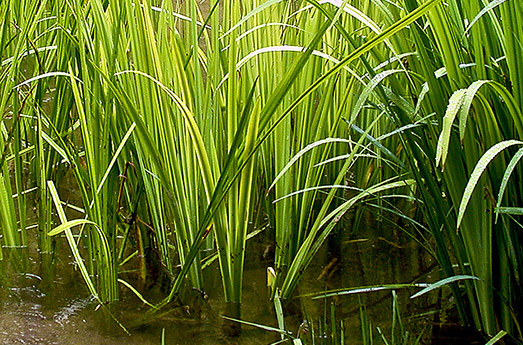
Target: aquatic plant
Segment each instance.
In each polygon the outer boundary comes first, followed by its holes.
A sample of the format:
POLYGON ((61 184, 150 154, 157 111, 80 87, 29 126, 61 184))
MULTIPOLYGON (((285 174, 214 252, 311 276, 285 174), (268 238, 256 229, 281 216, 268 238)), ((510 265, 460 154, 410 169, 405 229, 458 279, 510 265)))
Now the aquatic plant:
MULTIPOLYGON (((369 80, 354 106, 349 119, 350 135, 357 135, 372 147, 371 158, 377 162, 370 167, 387 164, 403 179, 413 178, 418 188, 408 191, 417 193, 423 202, 419 205, 435 243, 434 255, 438 258, 444 276, 451 277, 457 274, 471 274, 480 278, 466 283, 466 303, 462 298, 460 289, 453 285, 459 312, 466 324, 472 324, 491 335, 495 334, 499 326, 521 337, 515 306, 519 298, 518 220, 514 216, 520 213, 518 207, 500 207, 509 178, 518 173, 519 154, 514 150, 512 159, 506 157, 503 163, 501 156, 512 148, 520 145, 521 127, 520 107, 513 88, 510 64, 501 63, 518 48, 511 48, 511 53, 505 51, 519 31, 512 27, 509 34, 493 35, 499 40, 480 42, 474 36, 475 25, 482 21, 493 26, 490 31, 499 33, 503 30, 499 22, 512 23, 521 10, 518 5, 496 2, 480 7, 463 6, 458 2, 450 2, 447 12, 440 3, 425 19, 418 19, 401 39, 391 40, 389 61, 380 59, 379 49, 374 49, 375 55, 361 58, 369 80), (381 117, 376 134, 370 134, 369 118, 381 117), (510 217, 498 224, 493 214, 505 214, 510 217), (487 196, 483 197, 479 191, 473 192, 480 180, 487 196), (491 52, 500 58, 488 60, 484 51, 491 52), (407 49, 407 42, 414 44, 415 50, 410 54, 407 49), (459 113, 459 130, 454 130, 454 121, 459 113), (398 65, 398 69, 378 70, 393 64, 398 65), (478 117, 467 121, 471 109, 478 117), (442 104, 440 99, 449 99, 449 105, 442 104), (443 161, 447 162, 444 171, 439 167, 443 161), (399 59, 395 51, 406 52, 399 59), (488 167, 488 177, 483 177, 488 167), (374 93, 375 100, 368 99, 374 93), (455 258, 457 267, 452 264, 455 258)), ((371 176, 379 186, 386 173, 382 168, 376 173, 356 161, 353 171, 357 174, 356 184, 369 185, 371 176)), ((339 219, 353 203, 349 201, 332 216, 324 218, 324 225, 339 219)), ((405 9, 412 10, 421 8, 416 1, 405 1, 405 9)), ((297 277, 312 257, 298 258, 302 263, 296 271, 297 277)), ((510 201, 519 206, 519 192, 517 187, 510 201)), ((343 157, 349 161, 355 154, 354 150, 343 157)), ((348 166, 341 169, 342 176, 349 171, 348 166)), ((339 35, 347 37, 343 27, 339 35)), ((341 178, 333 184, 340 185, 341 178)))
POLYGON ((301 276, 325 240, 348 211, 371 200, 381 217, 389 213, 413 223, 411 235, 438 260, 444 279, 462 274, 479 278, 450 284, 463 322, 494 336, 501 328, 516 337, 523 338, 519 323, 522 292, 519 276, 521 259, 520 218, 522 189, 516 182, 520 179, 523 83, 517 64, 521 57, 523 7, 517 1, 467 2, 457 0, 347 1, 255 1, 165 2, 102 0, 54 1, 8 0, 0 3, 0 220, 2 248, 27 248, 32 234, 36 231, 43 267, 51 267, 58 236, 65 236, 91 292, 104 303, 119 299, 119 281, 142 296, 152 284, 163 285, 165 298, 160 307, 182 296, 184 283, 200 290, 204 287, 202 269, 217 257, 229 316, 239 318, 246 241, 257 233, 251 223, 267 214, 275 250, 273 295, 280 288, 282 299, 292 297, 301 276), (31 200, 35 200, 38 219, 36 230, 27 221, 31 200), (130 283, 118 274, 129 266, 135 275, 130 283))

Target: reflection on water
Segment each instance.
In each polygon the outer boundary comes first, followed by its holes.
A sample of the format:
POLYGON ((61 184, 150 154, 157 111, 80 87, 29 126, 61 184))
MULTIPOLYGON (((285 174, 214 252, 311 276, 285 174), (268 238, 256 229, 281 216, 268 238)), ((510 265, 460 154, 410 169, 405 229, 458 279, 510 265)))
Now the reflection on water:
MULTIPOLYGON (((14 274, 4 277, 0 295, 0 344, 31 344, 35 345, 68 344, 89 345, 102 344, 106 345, 119 344, 161 344, 161 330, 165 328, 166 344, 202 344, 231 343, 220 333, 219 302, 220 296, 211 297, 210 302, 196 311, 194 305, 190 308, 177 308, 159 318, 147 321, 139 320, 148 309, 133 295, 124 291, 121 302, 111 310, 115 318, 129 329, 130 335, 126 334, 97 304, 88 294, 78 274, 67 276, 67 272, 63 272, 66 276, 62 276, 47 286, 38 276, 31 274, 14 274), (10 285, 3 284, 10 280, 10 285)), ((249 301, 244 309, 244 318, 272 324, 274 317, 269 308, 265 293, 257 294, 266 287, 253 282, 246 287, 246 297, 249 301)), ((241 344, 267 344, 279 339, 276 335, 252 328, 245 328, 242 336, 233 342, 241 344)), ((247 280, 263 272, 249 270, 246 275, 247 280)))
MULTIPOLYGON (((199 293, 194 291, 195 298, 188 300, 189 306, 176 308, 156 318, 144 320, 143 316, 149 309, 127 289, 122 287, 121 302, 109 307, 113 316, 127 328, 131 335, 126 334, 110 316, 89 295, 79 273, 72 268, 71 259, 66 246, 52 269, 43 274, 38 260, 29 260, 24 274, 3 262, 0 272, 0 344, 76 344, 80 345, 115 344, 137 345, 160 344, 163 328, 166 333, 166 344, 269 344, 279 340, 279 335, 247 326, 242 326, 242 336, 236 339, 228 339, 222 335, 220 313, 223 309, 220 276, 216 263, 205 270, 205 290, 209 297, 205 302, 199 293)), ((343 231, 321 250, 301 280, 297 293, 303 294, 337 288, 386 283, 407 283, 412 281, 431 264, 417 246, 385 228, 380 229, 374 224, 365 224, 366 231, 359 231, 355 237, 343 231)), ((276 327, 276 318, 268 296, 266 284, 266 267, 270 265, 269 260, 263 258, 266 246, 262 239, 257 239, 248 244, 247 253, 242 314, 244 320, 276 327)), ((315 322, 321 318, 327 305, 335 303, 338 320, 343 320, 346 337, 351 345, 360 343, 359 300, 358 296, 339 296, 328 301, 306 298, 302 299, 302 313, 287 310, 285 322, 288 330, 296 332, 305 314, 315 322)), ((361 300, 369 307, 368 312, 373 324, 385 330, 392 316, 390 292, 375 292, 361 295, 361 300)), ((416 312, 416 306, 403 303, 402 310, 411 315, 416 312)), ((405 291, 400 293, 404 302, 408 301, 408 295, 416 291, 405 291)), ((151 293, 149 299, 159 301, 162 295, 151 293)))

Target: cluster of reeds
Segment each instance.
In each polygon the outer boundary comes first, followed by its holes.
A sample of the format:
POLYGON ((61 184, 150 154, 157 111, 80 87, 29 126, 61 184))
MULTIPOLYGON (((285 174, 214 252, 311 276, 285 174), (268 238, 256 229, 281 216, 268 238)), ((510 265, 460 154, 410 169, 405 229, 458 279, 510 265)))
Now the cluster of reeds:
POLYGON ((290 297, 311 260, 344 214, 360 202, 371 200, 380 213, 403 217, 414 224, 415 233, 409 233, 439 261, 443 278, 461 275, 478 277, 451 283, 462 320, 492 335, 501 329, 523 339, 519 323, 523 293, 519 275, 521 259, 520 221, 522 192, 519 184, 522 126, 523 77, 520 72, 523 7, 518 1, 403 0, 387 1, 300 0, 173 2, 98 0, 7 0, 0 3, 0 150, 0 219, 2 248, 27 248, 32 225, 26 223, 29 200, 37 202, 38 224, 36 232, 44 263, 51 264, 57 235, 64 233, 90 291, 103 302, 118 300, 119 283, 134 288, 118 274, 133 265, 140 285, 159 279, 161 270, 170 284, 164 304, 176 298, 185 282, 198 289, 204 288, 202 270, 217 257, 230 316, 238 318, 241 300, 245 247, 256 212, 268 214, 275 245, 273 293, 280 289, 282 298, 290 297), (59 191, 67 174, 81 204, 75 204, 59 191), (411 204, 417 205, 417 214, 407 212, 411 204))

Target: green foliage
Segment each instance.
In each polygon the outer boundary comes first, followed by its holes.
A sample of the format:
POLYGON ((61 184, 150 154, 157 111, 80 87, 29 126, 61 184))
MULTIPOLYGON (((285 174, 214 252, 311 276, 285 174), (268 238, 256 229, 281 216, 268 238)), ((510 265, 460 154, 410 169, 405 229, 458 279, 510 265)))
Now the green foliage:
POLYGON ((390 330, 390 334, 385 334, 384 332, 380 327, 376 327, 376 330, 380 337, 374 337, 373 328, 366 310, 363 306, 360 305, 360 322, 362 330, 363 345, 377 344, 390 345, 415 345, 420 344, 424 331, 419 332, 416 336, 407 329, 407 325, 403 321, 399 304, 398 297, 394 289, 392 292, 392 306, 390 330))
MULTIPOLYGON (((281 299, 290 298, 306 268, 344 214, 357 206, 372 201, 382 215, 388 212, 413 222, 412 237, 437 258, 442 273, 439 282, 449 282, 462 320, 493 336, 502 329, 515 337, 523 338, 519 323, 523 293, 520 281, 522 185, 515 183, 521 179, 523 75, 517 63, 523 60, 523 6, 517 1, 403 0, 377 1, 209 1, 206 8, 196 1, 150 3, 113 0, 67 1, 6 0, 0 3, 0 220, 2 247, 26 248, 31 240, 26 222, 30 199, 36 200, 38 216, 37 238, 44 265, 50 265, 55 241, 64 234, 91 292, 103 302, 119 299, 119 269, 128 263, 138 267, 136 280, 142 287, 155 278, 148 266, 154 262, 170 283, 162 306, 178 297, 185 282, 198 289, 203 287, 202 249, 218 259, 226 302, 241 303, 245 247, 257 212, 267 213, 275 245, 273 294, 281 288, 281 299), (65 196, 64 175, 77 192, 65 196), (400 200, 415 201, 417 209, 413 214, 400 200), (72 240, 74 226, 80 227, 78 242, 72 240), (464 275, 478 278, 460 281, 464 275)), ((120 281, 145 301, 144 290, 120 281)))

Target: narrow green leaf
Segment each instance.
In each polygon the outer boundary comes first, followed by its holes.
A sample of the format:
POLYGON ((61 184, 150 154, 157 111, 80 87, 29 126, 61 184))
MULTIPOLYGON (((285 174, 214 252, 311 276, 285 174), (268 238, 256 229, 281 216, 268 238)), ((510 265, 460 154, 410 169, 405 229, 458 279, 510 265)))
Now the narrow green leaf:
POLYGON ((467 121, 471 106, 472 106, 472 102, 479 90, 482 86, 490 83, 490 81, 484 80, 479 80, 474 82, 467 88, 462 102, 462 106, 460 110, 459 119, 459 128, 460 140, 464 139, 467 121))
MULTIPOLYGON (((363 287, 356 287, 348 289, 343 289, 328 291, 323 292, 312 295, 312 299, 317 299, 328 298, 338 296, 356 294, 374 292, 378 291, 393 290, 405 288, 426 288, 430 286, 430 284, 424 283, 414 283, 412 284, 391 284, 379 285, 363 287)), ((299 297, 311 296, 309 295, 304 295, 299 297)))
POLYGON ((283 1, 284 0, 270 0, 263 3, 250 12, 243 16, 241 20, 239 21, 226 32, 221 36, 219 38, 220 40, 231 33, 231 32, 235 30, 245 23, 245 22, 258 13, 273 5, 283 1))
POLYGON ((279 329, 282 331, 281 338, 284 339, 284 335, 285 329, 284 321, 283 310, 281 302, 278 291, 275 292, 274 302, 275 310, 277 318, 278 324, 279 329))
POLYGON ((65 231, 65 230, 70 229, 76 226, 83 225, 87 224, 96 225, 94 222, 84 219, 78 219, 74 220, 71 220, 66 222, 59 225, 53 229, 47 234, 50 236, 55 236, 60 234, 65 231))
POLYGON ((455 119, 463 103, 463 100, 467 90, 462 89, 453 93, 449 101, 445 115, 443 119, 442 128, 441 133, 439 137, 436 154, 436 164, 437 166, 441 165, 443 169, 444 168, 449 146, 452 127, 455 119))
POLYGON ((72 164, 71 163, 64 149, 63 149, 48 135, 44 132, 42 130, 42 138, 65 160, 68 164, 72 164))
POLYGON ((495 0, 491 2, 488 5, 481 9, 481 10, 470 22, 464 32, 463 36, 465 36, 474 24, 484 15, 507 0, 495 0))
POLYGON ((445 285, 453 283, 458 281, 471 279, 472 280, 480 280, 477 277, 468 275, 456 275, 458 276, 454 276, 443 279, 437 282, 432 284, 428 287, 411 296, 411 299, 413 299, 423 295, 429 292, 439 288, 445 285))
MULTIPOLYGON (((95 286, 91 279, 88 271, 81 256, 69 226, 64 229, 66 236, 67 240, 76 262, 80 270, 82 276, 91 294, 98 300, 99 300, 98 294, 96 290, 95 286)), ((60 199, 57 191, 53 181, 47 181, 48 187, 59 216, 62 223, 67 223, 67 220, 65 212, 62 207, 60 199)))
POLYGON ((133 287, 133 286, 126 281, 122 279, 118 279, 118 281, 129 289, 145 304, 153 308, 156 308, 156 306, 147 301, 140 292, 133 287))
POLYGON ((349 120, 350 123, 353 123, 356 117, 363 107, 365 103, 371 94, 378 85, 386 78, 391 75, 404 72, 405 71, 399 70, 387 70, 375 75, 369 83, 365 87, 362 91, 359 97, 352 110, 351 116, 349 120))
POLYGON ((103 185, 116 161, 127 141, 133 132, 133 131, 136 127, 136 123, 134 121, 126 133, 114 154, 110 162, 102 179, 99 184, 98 188, 97 189, 97 193, 100 193, 101 189, 102 189, 103 185))
POLYGON ((513 215, 523 215, 523 208, 521 207, 496 207, 495 209, 496 213, 508 214, 513 215))
POLYGON ((464 192, 460 203, 457 221, 457 226, 458 230, 462 221, 465 211, 470 200, 473 192, 477 185, 483 173, 486 169, 489 163, 501 152, 511 146, 515 145, 519 145, 523 144, 523 141, 513 140, 507 140, 496 144, 489 149, 480 159, 476 165, 471 175, 464 192))
POLYGON ((70 78, 74 78, 76 80, 81 83, 82 81, 77 77, 69 73, 63 72, 57 71, 59 72, 51 72, 42 74, 31 78, 26 80, 21 83, 20 83, 13 87, 16 89, 29 84, 35 81, 40 80, 45 78, 61 76, 70 78))
POLYGON ((503 176, 502 181, 500 185, 496 206, 496 222, 498 217, 499 211, 504 194, 506 188, 511 175, 517 164, 523 156, 523 148, 520 148, 512 158, 507 167, 503 176))
POLYGON ((507 334, 507 332, 503 330, 500 330, 495 336, 488 341, 485 345, 492 345, 499 341, 502 338, 507 334))
POLYGON ((351 143, 351 141, 346 139, 334 138, 326 138, 313 143, 308 145, 297 153, 286 165, 278 174, 268 189, 268 193, 272 189, 281 177, 291 168, 294 163, 298 160, 305 154, 314 148, 328 143, 351 143))
POLYGON ((233 321, 247 325, 262 329, 266 331, 274 332, 289 336, 293 334, 292 333, 288 331, 284 330, 283 331, 277 328, 276 328, 269 326, 259 324, 252 322, 245 321, 232 318, 222 315, 221 317, 225 319, 233 321))

